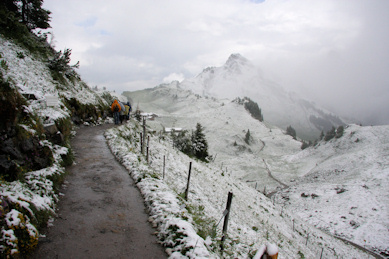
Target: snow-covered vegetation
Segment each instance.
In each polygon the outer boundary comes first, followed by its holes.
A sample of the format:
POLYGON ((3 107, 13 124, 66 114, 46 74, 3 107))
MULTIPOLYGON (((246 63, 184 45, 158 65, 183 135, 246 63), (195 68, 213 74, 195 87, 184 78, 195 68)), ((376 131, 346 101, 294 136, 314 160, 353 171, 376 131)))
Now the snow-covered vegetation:
POLYGON ((77 77, 75 71, 72 77, 63 76, 61 80, 55 80, 45 58, 16 44, 11 40, 0 37, 0 49, 1 117, 1 151, 0 162, 1 166, 0 185, 0 249, 2 257, 14 257, 26 254, 32 251, 38 243, 40 228, 44 227, 51 216, 55 213, 56 203, 59 198, 59 189, 65 175, 65 165, 72 163, 72 153, 69 140, 73 129, 73 123, 79 123, 92 124, 101 123, 103 116, 107 114, 110 97, 109 93, 91 91, 87 85, 77 77), (52 105, 48 103, 49 98, 56 100, 52 105))

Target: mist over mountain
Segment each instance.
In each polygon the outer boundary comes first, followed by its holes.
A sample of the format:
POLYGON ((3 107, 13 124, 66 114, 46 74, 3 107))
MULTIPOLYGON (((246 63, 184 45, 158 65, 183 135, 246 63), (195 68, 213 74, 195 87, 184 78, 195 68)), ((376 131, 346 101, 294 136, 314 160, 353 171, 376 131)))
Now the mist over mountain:
MULTIPOLYGON (((261 192, 270 197, 279 205, 282 212, 274 214, 281 215, 287 210, 322 231, 358 244, 384 256, 388 255, 387 213, 388 209, 388 162, 389 126, 369 126, 347 125, 342 133, 332 138, 324 137, 313 146, 302 149, 302 143, 266 121, 266 112, 264 122, 256 118, 245 106, 247 98, 230 100, 204 96, 185 89, 176 81, 169 84, 165 84, 149 89, 122 93, 132 101, 134 108, 142 111, 146 114, 157 114, 146 123, 156 135, 154 142, 159 142, 157 135, 166 138, 170 133, 163 133, 167 127, 191 132, 197 123, 202 124, 208 144, 208 151, 212 158, 207 165, 208 169, 198 169, 197 179, 205 174, 207 180, 200 180, 198 185, 210 195, 205 200, 213 199, 225 190, 217 190, 226 176, 233 178, 236 184, 244 184, 243 191, 257 190, 257 194, 249 194, 244 196, 245 201, 261 192), (224 170, 218 179, 212 178, 217 170, 224 170), (211 183, 205 187, 205 182, 211 183)), ((246 219, 255 221, 261 218, 247 216, 255 206, 239 206, 233 208, 243 217, 236 226, 243 230, 246 219)), ((165 148, 154 151, 160 159, 153 162, 159 171, 162 154, 170 153, 165 148)), ((185 172, 185 166, 179 166, 178 157, 170 158, 178 172, 185 172)), ((323 256, 327 258, 365 258, 362 256, 343 256, 338 254, 323 256)), ((185 177, 177 172, 169 183, 176 184, 185 177)), ((299 104, 309 110, 311 104, 301 101, 299 104)), ((307 256, 304 258, 319 258, 320 254, 307 256)), ((287 251, 288 258, 293 258, 293 251, 287 251)), ((337 247, 333 249, 338 253, 344 248, 337 247)), ((272 215, 269 219, 279 221, 272 215)), ((171 148, 172 142, 166 144, 171 148)), ((293 243, 297 237, 293 235, 293 243)), ((286 250, 294 248, 282 247, 286 250)), ((326 118, 324 112, 321 118, 326 118)), ((172 174, 173 168, 168 173, 172 174)), ((317 123, 323 123, 318 119, 317 123)), ((252 222, 250 226, 257 224, 252 222)))
POLYGON ((314 103, 303 99, 295 93, 289 93, 276 83, 268 80, 262 75, 261 70, 256 67, 246 58, 239 54, 232 54, 223 66, 219 67, 210 67, 206 68, 196 77, 184 80, 178 85, 182 88, 191 90, 196 93, 205 96, 234 99, 234 98, 246 96, 257 102, 263 113, 265 121, 284 129, 291 124, 295 128, 299 137, 307 139, 314 139, 318 137, 321 131, 325 132, 329 130, 334 126, 344 125, 345 121, 332 113, 318 106, 314 103))

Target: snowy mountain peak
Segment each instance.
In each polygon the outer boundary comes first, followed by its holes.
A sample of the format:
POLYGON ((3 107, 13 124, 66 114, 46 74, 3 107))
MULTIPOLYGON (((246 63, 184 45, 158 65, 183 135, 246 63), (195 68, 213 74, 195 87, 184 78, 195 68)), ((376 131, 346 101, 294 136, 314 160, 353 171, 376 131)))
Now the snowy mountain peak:
POLYGON ((184 89, 191 90, 196 93, 205 96, 234 99, 237 97, 248 97, 257 103, 262 110, 264 115, 265 121, 284 129, 291 124, 296 130, 298 136, 307 139, 314 139, 319 137, 321 131, 326 131, 330 130, 332 126, 336 127, 345 123, 340 119, 314 104, 307 106, 306 103, 312 103, 303 100, 295 94, 290 94, 279 85, 264 78, 261 73, 259 68, 255 66, 246 58, 239 54, 232 54, 223 66, 219 67, 209 67, 205 69, 196 77, 187 79, 180 83, 180 87, 184 89), (334 121, 332 118, 338 118, 334 121))
POLYGON ((244 68, 249 67, 253 68, 254 67, 251 62, 240 54, 236 53, 238 54, 231 54, 224 66, 224 69, 229 70, 227 71, 241 73, 244 68))

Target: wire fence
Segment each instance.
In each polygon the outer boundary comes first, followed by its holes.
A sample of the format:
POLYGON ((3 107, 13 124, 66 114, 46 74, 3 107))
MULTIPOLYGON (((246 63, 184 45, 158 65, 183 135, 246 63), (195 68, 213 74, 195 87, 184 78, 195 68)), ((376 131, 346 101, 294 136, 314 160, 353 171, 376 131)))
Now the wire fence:
MULTIPOLYGON (((333 258, 339 258, 336 249, 327 244, 317 236, 317 233, 312 233, 305 223, 291 216, 289 212, 284 208, 285 204, 276 204, 274 196, 271 196, 271 200, 274 207, 284 219, 289 219, 285 221, 289 223, 289 227, 293 229, 293 234, 298 235, 306 240, 304 244, 314 255, 314 259, 333 258)), ((150 136, 146 137, 147 132, 146 129, 145 120, 143 120, 143 132, 139 132, 140 151, 146 158, 147 163, 151 165, 156 160, 161 160, 161 156, 154 156, 150 147, 150 136)), ((163 175, 163 180, 171 180, 167 169, 168 167, 166 163, 169 159, 169 154, 163 156, 163 170, 161 167, 161 171, 163 175)), ((351 242, 347 242, 352 245, 353 245, 358 249, 363 250, 366 254, 366 258, 384 258, 371 252, 363 247, 359 247, 351 242)), ((186 189, 185 190, 185 198, 187 199, 190 177, 191 163, 189 166, 189 175, 186 189)), ((261 191, 257 189, 258 186, 256 181, 253 181, 247 184, 262 193, 261 191)), ((268 239, 270 242, 277 243, 280 241, 275 238, 269 236, 268 239)), ((229 215, 229 211, 224 211, 222 219, 227 215, 229 215)), ((223 164, 221 169, 223 172, 227 172, 227 168, 223 168, 223 164)), ((304 258, 305 256, 299 251, 299 257, 304 258)), ((330 233, 324 231, 325 234, 335 237, 330 233)), ((265 185, 263 194, 266 195, 266 187, 265 185)), ((185 176, 183 176, 183 182, 185 182, 185 176)), ((344 242, 343 240, 339 240, 339 242, 344 242)), ((161 136, 158 137, 160 142, 161 136)), ((323 220, 323 226, 325 223, 323 220)))

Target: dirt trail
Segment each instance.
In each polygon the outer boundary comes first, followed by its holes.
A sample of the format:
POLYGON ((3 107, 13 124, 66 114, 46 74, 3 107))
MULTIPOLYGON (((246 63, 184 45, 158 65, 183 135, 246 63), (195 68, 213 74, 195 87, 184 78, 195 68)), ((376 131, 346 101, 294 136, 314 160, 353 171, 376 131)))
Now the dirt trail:
POLYGON ((66 180, 66 187, 61 191, 64 195, 59 202, 57 215, 52 226, 45 231, 46 238, 41 238, 36 252, 30 258, 166 258, 167 256, 163 249, 158 243, 153 229, 149 223, 142 196, 124 167, 119 164, 111 153, 107 145, 103 134, 105 130, 113 126, 113 124, 93 127, 85 127, 78 130, 77 135, 72 141, 72 146, 75 153, 75 165, 67 168, 70 173, 66 180))

